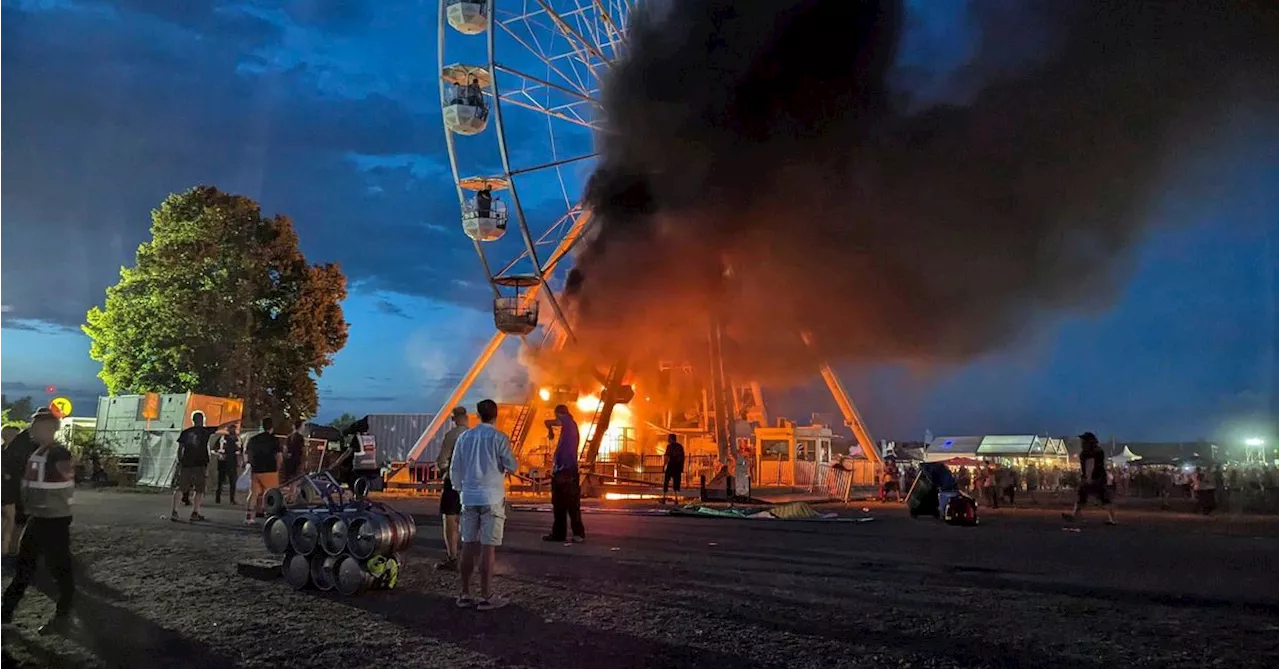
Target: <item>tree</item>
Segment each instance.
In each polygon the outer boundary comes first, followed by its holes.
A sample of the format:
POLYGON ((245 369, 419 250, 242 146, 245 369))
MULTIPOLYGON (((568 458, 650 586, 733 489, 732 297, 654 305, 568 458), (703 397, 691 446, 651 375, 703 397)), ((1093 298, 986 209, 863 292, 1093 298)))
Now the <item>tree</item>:
POLYGON ((345 412, 327 424, 332 427, 340 431, 343 431, 351 425, 355 423, 360 418, 349 413, 345 412))
POLYGON ((267 415, 300 416, 314 414, 318 403, 315 379, 347 341, 347 326, 340 303, 346 296, 346 280, 337 264, 309 265, 298 247, 298 239, 290 220, 283 216, 263 217, 259 205, 249 198, 224 193, 210 186, 202 186, 170 195, 152 214, 152 240, 139 245, 135 267, 122 268, 120 282, 107 289, 104 308, 90 308, 83 330, 92 340, 90 356, 103 365, 99 375, 110 393, 191 392, 244 399, 246 418, 267 415))
POLYGON ((35 411, 33 398, 30 396, 24 396, 10 402, 6 396, 0 393, 0 408, 7 412, 6 415, 5 423, 27 421, 35 411))

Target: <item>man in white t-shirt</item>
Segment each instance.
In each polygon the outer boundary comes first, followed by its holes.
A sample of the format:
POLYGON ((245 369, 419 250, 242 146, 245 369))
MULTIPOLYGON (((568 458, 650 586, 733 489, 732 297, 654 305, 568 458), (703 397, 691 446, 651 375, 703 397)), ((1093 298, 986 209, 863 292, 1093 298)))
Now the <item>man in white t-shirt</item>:
POLYGON ((449 477, 461 500, 460 536, 463 546, 460 566, 461 578, 461 592, 456 601, 459 607, 475 607, 481 610, 492 610, 506 605, 509 600, 491 592, 490 586, 497 546, 501 545, 505 521, 505 476, 516 471, 517 465, 509 437, 493 426, 499 409, 494 401, 486 399, 478 403, 477 412, 481 423, 458 436, 449 469, 449 477), (473 597, 471 590, 471 578, 478 558, 480 563, 480 599, 473 597))

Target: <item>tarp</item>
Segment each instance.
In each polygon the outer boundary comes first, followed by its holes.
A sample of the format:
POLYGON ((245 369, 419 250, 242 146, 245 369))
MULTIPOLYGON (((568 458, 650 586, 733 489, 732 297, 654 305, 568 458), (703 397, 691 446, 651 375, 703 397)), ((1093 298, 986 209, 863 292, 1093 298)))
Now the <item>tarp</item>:
POLYGON ((178 448, 177 440, 180 430, 167 430, 165 431, 145 431, 141 446, 136 483, 143 486, 160 487, 172 487, 178 448))

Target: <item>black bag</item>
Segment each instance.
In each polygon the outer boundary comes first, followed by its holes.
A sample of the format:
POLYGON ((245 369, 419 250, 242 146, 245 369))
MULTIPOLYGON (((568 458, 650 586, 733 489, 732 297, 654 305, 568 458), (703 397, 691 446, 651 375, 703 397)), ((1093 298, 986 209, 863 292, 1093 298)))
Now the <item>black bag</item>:
POLYGON ((977 508, 976 504, 972 498, 963 494, 957 494, 949 499, 943 512, 943 519, 948 525, 973 526, 978 524, 977 508))

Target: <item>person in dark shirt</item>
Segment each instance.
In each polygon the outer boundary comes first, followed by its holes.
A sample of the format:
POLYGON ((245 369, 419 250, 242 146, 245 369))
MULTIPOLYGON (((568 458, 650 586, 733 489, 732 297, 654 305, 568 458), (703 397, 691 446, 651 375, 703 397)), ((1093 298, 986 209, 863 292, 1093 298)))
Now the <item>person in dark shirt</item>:
POLYGON ((183 430, 178 437, 177 475, 175 479, 173 499, 170 520, 175 522, 179 520, 177 509, 179 497, 186 498, 189 493, 194 504, 189 520, 194 522, 207 520, 200 513, 210 460, 210 439, 218 430, 236 422, 230 421, 217 426, 206 426, 204 413, 197 411, 192 414, 192 426, 183 430))
POLYGON ((1091 431, 1080 435, 1082 449, 1080 455, 1081 476, 1077 499, 1072 512, 1063 514, 1064 520, 1073 521, 1078 518, 1082 506, 1093 496, 1106 508, 1108 516, 1107 524, 1116 525, 1114 510, 1111 506, 1107 486, 1106 456, 1098 443, 1097 437, 1091 431))
POLYGON ((558 425, 560 431, 556 449, 553 456, 551 488, 551 498, 553 510, 553 526, 550 534, 543 537, 543 541, 556 542, 570 541, 577 543, 585 542, 585 528, 581 514, 581 488, 579 476, 578 459, 580 440, 578 425, 565 405, 557 405, 554 409, 555 418, 548 422, 548 429, 558 425))
POLYGON ((279 440, 273 433, 273 420, 268 416, 261 423, 262 431, 250 438, 245 447, 245 457, 251 468, 251 485, 246 504, 246 524, 254 525, 256 513, 260 513, 264 504, 263 496, 268 489, 280 487, 279 472, 283 464, 283 454, 279 440))
POLYGON ((232 424, 218 440, 218 445, 215 450, 218 457, 218 475, 215 491, 215 503, 221 504, 221 494, 224 481, 227 483, 229 491, 229 504, 236 505, 235 495, 237 479, 240 469, 241 455, 242 449, 239 441, 240 437, 238 424, 232 424))
POLYGON ((293 430, 287 440, 287 447, 284 458, 281 476, 281 481, 287 481, 297 476, 302 471, 305 448, 306 437, 304 420, 298 419, 293 422, 293 430))
POLYGON ((3 484, 0 491, 2 497, 4 526, 0 529, 3 533, 3 555, 7 557, 15 555, 23 533, 27 518, 21 499, 21 483, 28 459, 36 449, 36 445, 32 439, 29 429, 19 431, 12 427, 5 427, 5 431, 14 433, 6 438, 3 453, 0 457, 0 468, 3 472, 3 484))
POLYGON ((663 492, 661 502, 665 504, 669 485, 673 488, 675 499, 679 501, 681 482, 685 464, 685 452, 683 446, 677 440, 677 436, 673 433, 668 435, 668 442, 664 456, 663 492))

